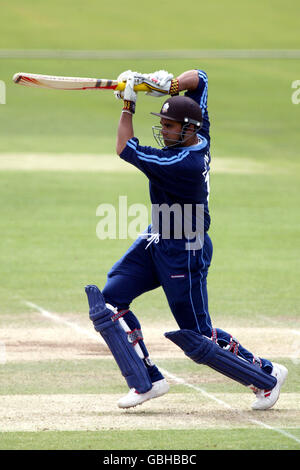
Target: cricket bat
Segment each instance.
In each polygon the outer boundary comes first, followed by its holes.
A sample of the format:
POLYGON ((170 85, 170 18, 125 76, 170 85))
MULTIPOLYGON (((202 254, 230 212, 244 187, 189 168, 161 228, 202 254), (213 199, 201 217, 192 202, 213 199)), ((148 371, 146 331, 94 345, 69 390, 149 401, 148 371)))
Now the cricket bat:
MULTIPOLYGON (((18 84, 30 87, 36 87, 61 90, 89 90, 96 89, 101 90, 105 89, 112 90, 124 90, 127 82, 119 82, 116 80, 89 78, 58 76, 45 75, 28 73, 20 73, 16 73, 13 77, 13 81, 18 84)), ((134 91, 150 91, 150 87, 149 87, 144 83, 134 86, 134 91)))

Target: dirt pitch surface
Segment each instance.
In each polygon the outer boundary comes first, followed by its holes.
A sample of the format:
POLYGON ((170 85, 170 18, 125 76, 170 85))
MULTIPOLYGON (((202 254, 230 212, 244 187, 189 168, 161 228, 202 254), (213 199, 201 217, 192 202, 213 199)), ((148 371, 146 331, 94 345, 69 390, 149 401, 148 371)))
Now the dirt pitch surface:
POLYGON ((116 394, 108 394, 96 395, 92 394, 76 395, 71 394, 49 395, 30 395, 2 396, 0 408, 1 431, 32 431, 55 430, 65 431, 78 430, 104 430, 114 429, 119 430, 154 429, 183 429, 252 427, 257 427, 255 420, 264 420, 264 423, 273 427, 296 427, 300 420, 299 412, 295 413, 296 408, 300 409, 300 394, 283 394, 280 398, 280 410, 276 409, 258 413, 249 411, 253 399, 251 395, 245 394, 227 394, 215 393, 215 397, 227 403, 232 408, 226 409, 199 394, 169 393, 168 395, 146 402, 141 406, 127 410, 118 409, 116 402, 120 395, 116 394), (292 401, 294 409, 289 409, 292 401))
MULTIPOLYGON (((40 313, 26 315, 27 321, 27 326, 22 324, 18 327, 11 322, 11 318, 2 315, 1 341, 5 344, 7 362, 15 362, 63 359, 69 360, 95 358, 111 358, 110 352, 100 336, 94 330, 86 314, 79 317, 71 314, 58 315, 50 314, 49 318, 41 318, 40 323, 36 323, 36 317, 40 318, 40 313), (28 323, 32 325, 29 329, 28 323)), ((254 353, 263 357, 276 357, 296 359, 300 348, 300 335, 294 335, 295 331, 289 328, 267 327, 268 328, 240 327, 227 324, 221 327, 229 332, 254 353)), ((143 334, 152 358, 168 359, 183 358, 184 356, 181 350, 164 337, 164 332, 177 329, 175 322, 155 326, 143 323, 143 334)))

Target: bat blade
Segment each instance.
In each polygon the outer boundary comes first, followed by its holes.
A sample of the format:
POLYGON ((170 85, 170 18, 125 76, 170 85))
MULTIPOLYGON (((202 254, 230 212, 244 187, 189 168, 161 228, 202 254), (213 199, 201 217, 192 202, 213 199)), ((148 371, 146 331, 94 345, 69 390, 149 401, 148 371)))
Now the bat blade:
MULTIPOLYGON (((116 80, 90 78, 74 77, 56 76, 26 73, 16 73, 13 77, 13 81, 17 84, 29 87, 35 87, 62 90, 88 90, 95 89, 124 90, 126 82, 117 83, 119 82, 116 80)), ((147 84, 142 84, 135 86, 135 91, 149 91, 147 84)))
POLYGON ((111 80, 91 78, 74 77, 56 76, 36 74, 26 73, 18 73, 13 76, 13 81, 18 84, 30 87, 38 87, 54 89, 71 90, 82 90, 99 88, 110 89, 116 89, 119 83, 115 80, 111 80))

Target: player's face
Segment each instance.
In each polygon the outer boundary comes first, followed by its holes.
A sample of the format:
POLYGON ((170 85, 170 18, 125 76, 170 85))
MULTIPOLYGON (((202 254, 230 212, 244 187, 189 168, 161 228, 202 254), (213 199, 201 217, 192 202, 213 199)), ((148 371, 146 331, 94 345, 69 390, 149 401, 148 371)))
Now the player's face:
POLYGON ((182 128, 182 124, 179 122, 174 121, 167 119, 161 118, 160 123, 162 127, 161 132, 166 147, 172 145, 179 140, 181 133, 182 128))

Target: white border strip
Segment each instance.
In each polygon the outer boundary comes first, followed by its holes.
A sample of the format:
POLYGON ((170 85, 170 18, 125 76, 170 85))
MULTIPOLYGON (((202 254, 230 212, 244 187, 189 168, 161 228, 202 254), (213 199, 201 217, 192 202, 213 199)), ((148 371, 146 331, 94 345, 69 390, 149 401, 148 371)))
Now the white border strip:
MULTIPOLYGON (((33 303, 28 301, 23 301, 27 306, 35 309, 45 317, 51 320, 65 325, 72 328, 78 332, 84 335, 95 339, 96 335, 97 340, 105 344, 106 344, 100 335, 92 333, 85 329, 80 327, 75 323, 64 319, 56 314, 54 314, 37 305, 33 303)), ((171 379, 175 382, 182 385, 192 389, 200 393, 207 398, 216 402, 227 409, 237 412, 232 407, 232 406, 212 394, 207 392, 203 389, 201 387, 190 384, 183 379, 175 375, 160 367, 161 372, 167 377, 171 379)), ((300 444, 300 439, 293 435, 283 430, 270 426, 259 420, 254 419, 244 416, 242 412, 238 412, 243 418, 256 425, 261 427, 278 433, 300 444)))
POLYGON ((195 49, 183 50, 152 50, 148 51, 142 50, 74 50, 44 49, 40 50, 4 49, 0 49, 0 59, 82 59, 86 60, 101 59, 113 59, 117 60, 128 59, 134 59, 157 60, 172 59, 176 60, 181 59, 271 59, 300 59, 300 49, 217 49, 199 50, 195 49))

